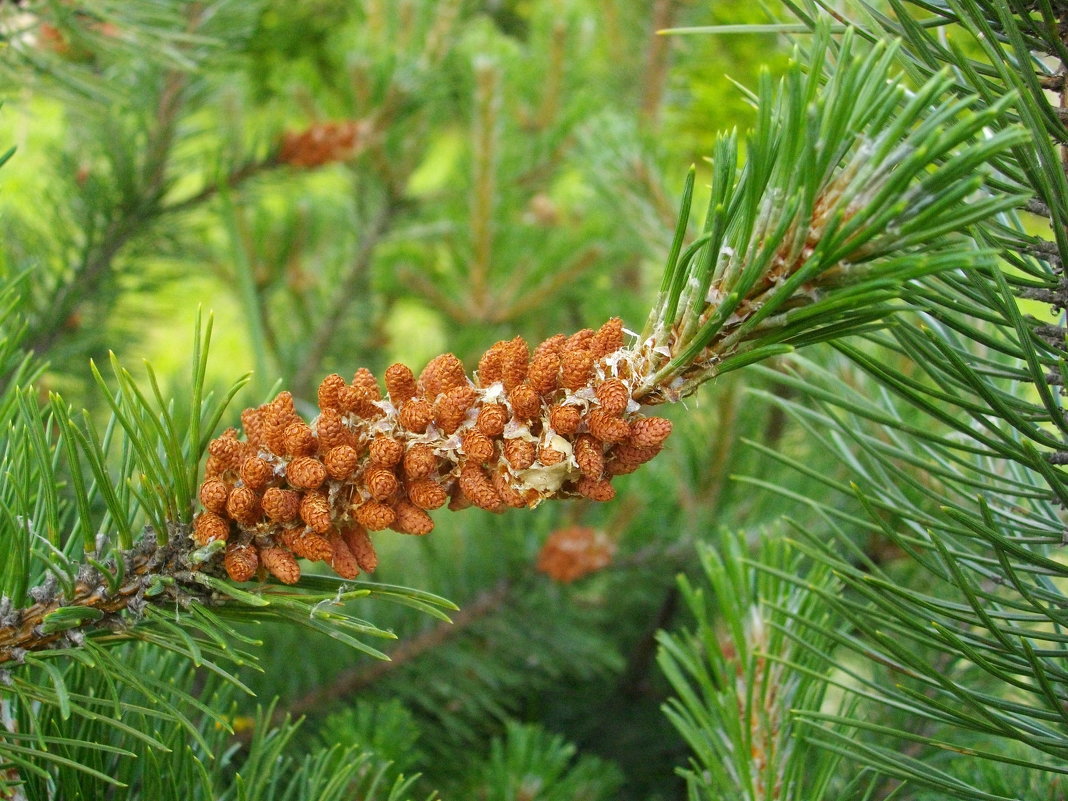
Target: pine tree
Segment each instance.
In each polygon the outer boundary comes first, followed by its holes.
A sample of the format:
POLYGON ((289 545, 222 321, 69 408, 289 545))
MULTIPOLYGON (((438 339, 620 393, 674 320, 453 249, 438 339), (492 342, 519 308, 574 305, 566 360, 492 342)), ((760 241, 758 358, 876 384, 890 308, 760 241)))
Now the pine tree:
POLYGON ((53 2, 3 7, 10 124, 0 316, 0 460, 0 797, 13 798, 756 798, 1055 798, 1066 745, 1062 656, 1064 447, 1065 178, 1062 7, 1003 0, 828 7, 787 1, 764 26, 745 12, 707 29, 708 11, 683 4, 556 0, 530 4, 191 2, 53 2), (703 66, 719 49, 766 59, 767 69, 729 68, 744 88, 710 89, 703 66), (707 134, 728 127, 708 106, 734 110, 745 133, 707 134), (684 167, 707 149, 711 167, 684 167))

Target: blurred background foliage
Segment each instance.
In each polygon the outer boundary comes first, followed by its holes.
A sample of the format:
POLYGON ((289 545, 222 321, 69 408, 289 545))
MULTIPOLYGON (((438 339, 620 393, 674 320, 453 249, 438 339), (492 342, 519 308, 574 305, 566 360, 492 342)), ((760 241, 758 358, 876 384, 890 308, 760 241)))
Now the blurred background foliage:
MULTIPOLYGON (((18 146, 0 194, 6 271, 33 270, 27 342, 49 365, 38 386, 103 415, 85 365, 113 348, 128 365, 146 358, 180 404, 193 319, 201 306, 216 316, 208 383, 219 392, 247 369, 255 373, 223 424, 281 383, 305 401, 323 375, 404 361, 417 369, 438 352, 453 351, 469 365, 492 341, 520 334, 530 342, 620 316, 633 329, 644 321, 668 247, 687 165, 703 159, 717 130, 749 124, 754 113, 732 81, 753 85, 760 64, 784 64, 785 47, 775 36, 662 37, 656 31, 679 24, 759 22, 755 6, 664 0, 650 4, 603 0, 265 2, 40 3, 4 11, 8 35, 0 141, 18 146), (285 163, 284 139, 328 123, 352 123, 357 135, 347 152, 316 167, 285 163)), ((269 722, 308 716, 286 751, 298 754, 333 745, 365 747, 404 773, 420 772, 419 791, 478 798, 669 798, 678 796, 686 747, 658 710, 668 691, 654 666, 655 632, 682 618, 673 576, 692 562, 694 543, 743 520, 755 530, 779 517, 773 495, 732 485, 730 473, 765 474, 761 461, 739 444, 745 436, 805 448, 778 410, 744 402, 744 382, 731 375, 680 411, 675 445, 654 468, 620 480, 619 501, 602 509, 580 502, 494 516, 475 510, 443 519, 431 539, 379 538, 379 580, 421 587, 453 599, 462 609, 450 627, 395 609, 373 611, 373 623, 401 634, 392 662, 381 664, 297 629, 262 629, 261 671, 241 675, 256 697, 224 693, 245 736, 229 748, 244 748, 269 722), (560 584, 535 569, 538 550, 550 533, 572 525, 604 531, 618 548, 609 568, 572 584, 560 584), (552 796, 506 788, 539 776, 556 787, 552 796), (255 711, 274 697, 273 715, 255 711)))
MULTIPOLYGON (((17 145, 0 193, 4 274, 31 273, 22 302, 28 347, 48 366, 36 386, 105 417, 86 364, 114 349, 128 365, 147 358, 178 405, 188 402, 185 367, 198 308, 213 311, 215 332, 208 382, 220 395, 241 373, 255 371, 221 425, 284 385, 306 409, 322 376, 404 362, 416 369, 443 350, 455 353, 470 367, 490 343, 520 334, 531 343, 618 317, 639 330, 659 284, 687 166, 702 161, 721 130, 747 127, 755 117, 746 95, 762 66, 779 73, 789 45, 774 34, 664 37, 661 28, 768 22, 759 5, 682 0, 420 0, 82 3, 53 0, 6 7, 0 146, 17 145)), ((687 670, 709 685, 728 680, 750 631, 702 618, 699 584, 739 594, 725 614, 739 621, 765 597, 767 620, 789 629, 800 595, 795 585, 741 568, 747 546, 764 543, 765 564, 808 576, 802 558, 770 544, 793 532, 827 530, 827 512, 809 499, 845 504, 850 471, 791 405, 805 387, 774 361, 766 369, 727 375, 668 413, 677 425, 666 453, 634 475, 619 478, 613 504, 547 504, 536 511, 442 515, 431 537, 380 536, 377 580, 426 589, 460 605, 450 625, 397 605, 365 611, 374 624, 399 634, 382 663, 304 629, 247 625, 260 661, 238 674, 255 695, 215 681, 206 671, 128 644, 131 669, 168 679, 225 717, 238 733, 232 737, 206 714, 191 721, 195 742, 177 741, 167 756, 135 738, 115 743, 141 760, 70 755, 128 783, 140 798, 167 798, 176 786, 204 798, 347 798, 608 799, 681 799, 699 772, 700 749, 662 708, 687 670), (609 564, 571 583, 538 571, 539 553, 552 533, 575 528, 603 533, 615 548, 609 564), (662 630, 726 656, 710 668, 686 662, 656 655, 662 630), (707 545, 722 545, 726 567, 707 545)), ((841 536, 903 586, 925 579, 880 528, 851 517, 841 536)), ((823 797, 889 797, 893 785, 871 783, 859 767, 802 779, 823 797)), ((861 393, 871 380, 831 350, 814 349, 810 363, 861 393)), ((100 798, 102 782, 79 771, 60 772, 64 798, 100 798)), ((850 707, 839 691, 798 689, 808 710, 850 707)), ((66 681, 92 693, 93 670, 72 664, 66 681)), ((845 672, 874 670, 853 652, 838 665, 845 672)), ((831 668, 810 653, 795 658, 814 674, 831 668)), ((878 724, 901 726, 894 709, 876 707, 878 724)), ((834 576, 816 571, 813 586, 836 593, 834 576)), ((792 769, 801 772, 811 752, 799 748, 792 769)), ((1039 794, 1056 790, 1020 770, 1039 794)), ((878 511, 892 528, 893 508, 878 511)), ((46 797, 44 780, 29 795, 46 797)))

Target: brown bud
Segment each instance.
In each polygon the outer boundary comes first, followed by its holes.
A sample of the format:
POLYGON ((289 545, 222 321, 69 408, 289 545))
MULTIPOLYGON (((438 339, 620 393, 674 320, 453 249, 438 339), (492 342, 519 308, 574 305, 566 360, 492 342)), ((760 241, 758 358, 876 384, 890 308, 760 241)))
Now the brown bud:
POLYGON ((407 486, 407 496, 413 504, 421 509, 428 510, 436 509, 444 505, 448 498, 448 494, 440 484, 430 478, 423 478, 410 482, 407 486))
POLYGON ((355 556, 343 538, 338 532, 330 533, 328 540, 331 548, 331 555, 328 561, 331 568, 343 579, 351 580, 356 578, 360 572, 359 566, 355 556))
POLYGON ((403 443, 384 434, 378 434, 370 444, 369 451, 371 460, 374 464, 384 467, 393 467, 399 464, 404 457, 405 449, 403 443))
POLYGON ((494 383, 502 380, 503 370, 503 356, 508 344, 506 341, 499 341, 483 354, 478 363, 476 376, 480 387, 488 387, 494 383))
POLYGON ((408 479, 418 479, 429 475, 437 467, 437 459, 429 446, 422 444, 417 444, 409 447, 404 456, 403 461, 405 474, 408 479))
POLYGON ((277 534, 276 539, 276 544, 289 550, 293 551, 295 543, 305 529, 301 527, 294 526, 282 528, 277 534))
POLYGON ((273 487, 265 490, 261 503, 263 509, 272 521, 278 523, 290 522, 296 519, 300 510, 300 495, 294 491, 273 487))
POLYGON ((585 349, 566 350, 561 358, 560 382, 563 387, 573 391, 585 386, 590 380, 594 359, 592 352, 585 349))
POLYGON ((300 517, 314 532, 325 533, 331 530, 332 524, 331 513, 327 497, 324 493, 316 491, 306 492, 300 502, 300 517))
POLYGON ((398 488, 398 481, 392 470, 382 467, 370 467, 364 475, 364 483, 373 499, 381 501, 390 498, 398 488))
POLYGON ((424 396, 429 399, 434 399, 441 393, 466 384, 467 380, 463 365, 457 357, 449 352, 436 357, 429 362, 420 375, 417 383, 424 396))
POLYGON ((615 498, 615 490, 610 483, 608 479, 595 479, 584 477, 577 482, 577 489, 580 495, 596 502, 606 502, 615 498))
POLYGON ((309 169, 352 158, 361 147, 366 125, 364 121, 345 120, 318 122, 301 131, 285 131, 277 150, 277 158, 279 162, 297 168, 309 169))
POLYGON ((232 581, 239 582, 247 581, 254 577, 259 565, 259 560, 256 549, 247 543, 231 542, 227 545, 223 560, 223 566, 232 581))
POLYGON ((485 463, 494 457, 495 449, 492 441, 475 427, 465 431, 461 438, 461 445, 463 452, 469 460, 479 464, 485 463))
POLYGON ((528 370, 527 383, 537 392, 541 395, 547 395, 555 391, 558 387, 558 376, 561 358, 559 352, 547 351, 541 354, 535 355, 528 370))
POLYGON ((439 428, 447 435, 453 434, 465 418, 467 413, 477 396, 476 390, 465 385, 452 388, 439 397, 436 406, 435 420, 439 428))
POLYGON ((226 448, 229 443, 239 442, 238 437, 238 430, 232 426, 226 428, 222 433, 209 444, 209 452, 216 453, 216 448, 226 448))
POLYGON ((402 533, 417 535, 426 535, 434 528, 434 522, 427 512, 408 501, 400 500, 394 506, 396 518, 391 528, 402 533))
POLYGON ((387 368, 385 375, 385 382, 391 403, 397 408, 416 395, 417 391, 415 379, 411 370, 404 364, 396 363, 387 368))
POLYGON ((472 507, 471 501, 460 491, 458 484, 454 484, 451 490, 449 503, 447 508, 451 511, 458 511, 472 507))
POLYGON ((658 447, 665 441, 672 431, 672 422, 664 418, 650 417, 635 421, 632 425, 628 444, 639 448, 658 447))
POLYGON ((265 416, 262 432, 263 440, 263 446, 272 453, 282 456, 285 452, 285 444, 284 433, 289 421, 283 420, 279 420, 269 416, 265 416))
POLYGON ((376 401, 381 400, 381 393, 377 380, 371 371, 366 368, 359 368, 354 375, 352 382, 352 386, 356 389, 360 397, 370 401, 376 401))
POLYGON ((214 478, 220 476, 229 469, 225 460, 210 454, 205 464, 205 478, 214 478))
POLYGON ((231 524, 229 520, 213 512, 207 511, 201 513, 194 518, 193 538, 198 546, 203 546, 215 540, 228 540, 231 524))
POLYGON ((300 568, 294 555, 288 550, 278 547, 260 548, 259 555, 260 561, 266 569, 280 581, 286 584, 294 584, 300 579, 300 568))
POLYGON ((579 331, 567 337, 562 349, 563 353, 589 349, 595 332, 591 329, 587 328, 579 331))
POLYGON ((425 400, 414 398, 403 405, 398 416, 398 421, 403 428, 412 433, 424 433, 428 425, 433 419, 433 406, 425 400))
POLYGON ((273 420, 277 423, 282 424, 283 427, 293 420, 297 418, 293 398, 290 392, 286 391, 282 391, 266 406, 265 413, 265 419, 273 420))
POLYGON ((209 454, 217 458, 218 462, 225 469, 236 470, 239 466, 246 449, 247 445, 236 439, 236 430, 231 428, 226 430, 221 436, 211 441, 208 448, 209 454))
POLYGON ((368 530, 375 531, 389 527, 395 521, 395 513, 389 505, 378 501, 370 500, 362 503, 356 508, 355 518, 359 524, 368 530))
POLYGON ((248 487, 237 487, 230 494, 227 501, 227 512, 230 517, 243 525, 250 526, 259 522, 263 516, 258 494, 248 487))
POLYGON ((250 456, 243 461, 239 473, 240 477, 247 487, 256 491, 261 491, 274 477, 274 470, 270 463, 256 456, 250 456))
POLYGON ((280 415, 290 415, 295 414, 295 407, 292 395, 289 391, 283 389, 268 406, 280 415))
POLYGON ((493 487, 490 481, 480 467, 471 463, 466 463, 461 469, 459 480, 459 487, 464 496, 474 504, 484 509, 495 511, 501 507, 502 502, 493 487))
POLYGON ((345 386, 340 389, 338 395, 339 408, 344 413, 351 413, 363 419, 376 419, 384 413, 373 403, 373 399, 364 394, 364 389, 352 386, 345 386))
POLYGON ((549 466, 558 464, 566 459, 566 454, 546 444, 543 444, 538 447, 537 454, 538 461, 545 466, 549 466))
POLYGON ((538 344, 534 350, 532 358, 534 360, 547 355, 553 355, 558 356, 562 354, 568 337, 563 334, 556 334, 538 344))
POLYGON ((327 408, 322 411, 315 425, 320 445, 323 449, 328 449, 347 443, 351 435, 338 410, 333 408, 327 408))
POLYGON ((515 417, 520 420, 529 421, 538 415, 541 409, 541 397, 528 384, 520 384, 512 389, 508 395, 515 417))
POLYGON ((529 358, 529 351, 526 341, 518 336, 507 342, 502 351, 502 357, 501 361, 502 375, 501 379, 505 389, 509 391, 524 381, 527 377, 529 358))
POLYGON ((226 505, 230 490, 229 485, 217 478, 209 478, 202 483, 199 490, 199 498, 204 507, 213 513, 221 515, 226 511, 226 505))
POLYGON ((533 443, 521 438, 506 439, 503 448, 503 455, 513 469, 518 470, 528 469, 534 462, 536 457, 536 449, 533 443))
POLYGON ((576 461, 584 477, 595 479, 601 478, 604 468, 603 446, 600 441, 588 434, 583 434, 577 437, 574 444, 574 453, 576 461))
POLYGON ((609 476, 627 475, 637 470, 644 462, 624 459, 610 458, 605 467, 604 473, 609 476))
POLYGON ((258 447, 262 443, 263 414, 262 410, 249 408, 244 410, 241 415, 242 428, 249 444, 254 447, 258 447))
POLYGON ((318 443, 314 435, 308 425, 302 421, 295 421, 286 426, 284 433, 284 446, 286 455, 294 457, 305 456, 312 454, 316 451, 318 443))
POLYGON ((377 566, 377 556, 370 537, 365 529, 359 526, 355 526, 342 531, 342 536, 361 568, 368 572, 373 572, 377 566))
POLYGON ((630 425, 620 417, 607 414, 604 410, 595 407, 588 416, 587 421, 590 434, 605 443, 613 443, 622 442, 630 436, 630 425))
POLYGON ((615 416, 621 415, 626 410, 630 400, 630 392, 624 383, 618 379, 612 378, 597 385, 595 391, 600 407, 605 413, 615 416))
POLYGON ((610 564, 616 550, 615 545, 604 533, 588 527, 573 526, 553 532, 546 541, 538 555, 537 569, 556 581, 563 583, 568 583, 603 568, 610 564))
POLYGON ((494 489, 505 505, 516 508, 521 508, 527 505, 526 500, 523 495, 512 486, 508 476, 504 470, 493 470, 491 474, 491 482, 494 489))
POLYGON ((345 480, 353 473, 358 463, 359 457, 356 449, 348 445, 340 445, 330 449, 323 458, 323 463, 329 476, 336 480, 345 480))
POLYGON ((620 349, 623 345, 623 324, 620 318, 614 317, 605 322, 592 337, 589 343, 589 348, 593 353, 596 359, 602 358, 620 349))
POLYGON ((649 447, 640 448, 624 443, 613 448, 606 466, 607 472, 611 475, 620 475, 632 473, 641 465, 655 457, 662 449, 660 445, 649 447))
POLYGON ((313 457, 305 456, 293 460, 286 466, 286 478, 293 487, 301 489, 316 489, 326 480, 327 471, 324 465, 313 457))
POLYGON ((582 418, 582 414, 580 410, 577 406, 571 404, 563 405, 558 404, 551 407, 549 414, 549 422, 551 427, 559 434, 572 434, 576 433, 580 425, 582 418))
POLYGON ((500 436, 503 432, 508 419, 507 409, 503 405, 496 403, 489 403, 480 408, 475 425, 480 432, 487 437, 493 437, 500 436))
POLYGON ((329 559, 331 552, 329 541, 322 535, 310 529, 303 528, 299 529, 286 529, 281 536, 282 545, 292 551, 295 556, 313 561, 323 561, 329 559))
POLYGON ((343 377, 336 373, 328 376, 320 383, 318 390, 318 404, 321 409, 333 409, 337 410, 339 407, 339 392, 346 384, 343 377))

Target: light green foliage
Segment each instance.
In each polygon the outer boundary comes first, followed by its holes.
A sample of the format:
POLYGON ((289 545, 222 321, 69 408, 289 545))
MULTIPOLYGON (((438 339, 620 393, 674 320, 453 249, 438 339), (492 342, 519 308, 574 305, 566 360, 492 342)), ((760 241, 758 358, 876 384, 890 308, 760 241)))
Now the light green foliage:
POLYGON ((751 563, 745 558, 746 542, 733 534, 723 539, 721 554, 707 546, 697 548, 702 570, 697 587, 684 577, 680 581, 683 598, 696 623, 692 631, 661 635, 659 661, 676 694, 664 710, 694 751, 693 769, 685 772, 691 799, 818 799, 843 797, 843 788, 832 783, 840 771, 839 759, 824 756, 804 735, 805 713, 819 713, 825 704, 829 677, 834 672, 837 625, 823 595, 836 593, 836 582, 827 568, 806 566, 783 540, 764 540, 751 563))
POLYGON ((647 376, 636 396, 684 397, 709 378, 797 347, 855 332, 888 315, 901 283, 986 257, 950 235, 1022 201, 1011 194, 974 199, 964 204, 988 179, 975 168, 1023 140, 1022 132, 1009 130, 980 142, 973 140, 1005 107, 998 103, 978 114, 964 113, 974 98, 936 107, 934 102, 950 88, 949 76, 939 75, 912 92, 890 72, 897 49, 876 46, 863 56, 854 54, 854 37, 848 33, 832 48, 823 27, 817 30, 806 58, 817 64, 834 59, 836 67, 829 80, 796 64, 775 89, 765 72, 758 97, 758 121, 747 141, 745 165, 739 166, 736 138, 729 134, 716 142, 711 196, 702 234, 683 250, 693 185, 691 176, 659 296, 644 330, 654 353, 666 348, 668 358, 647 376))
POLYGON ((17 798, 408 799, 434 796, 491 799, 1055 798, 1068 746, 1064 658, 1064 332, 1043 306, 1064 307, 1061 262, 1068 254, 1068 184, 1060 162, 1064 123, 1043 92, 1057 77, 1029 51, 1063 55, 1054 5, 982 0, 824 6, 804 0, 770 8, 614 0, 278 2, 44 2, 1 5, 3 249, 0 270, 0 793, 17 798), (617 315, 642 334, 626 343, 656 355, 643 399, 676 403, 668 448, 636 474, 616 477, 613 504, 546 503, 536 510, 437 512, 430 537, 374 534, 381 567, 351 583, 304 571, 299 585, 229 581, 214 565, 220 547, 190 548, 188 536, 207 442, 283 386, 306 416, 321 377, 454 352, 469 366, 494 340, 574 331, 617 315), (541 543, 563 526, 600 528, 618 549, 609 567, 565 586, 535 570, 541 543), (295 162, 291 148, 327 124, 354 126, 354 142, 313 164, 295 162))
MULTIPOLYGON (((1057 797, 1065 755, 1064 590, 1063 541, 1064 335, 1032 300, 1040 299, 1060 312, 1066 183, 1056 142, 1064 136, 1039 83, 1044 71, 1028 51, 1064 54, 1043 4, 1028 15, 1003 3, 892 4, 893 16, 858 17, 864 37, 881 38, 889 31, 904 38, 897 62, 920 82, 945 65, 954 79, 946 88, 962 103, 994 112, 985 123, 991 132, 1021 126, 1029 136, 992 162, 997 172, 987 186, 994 197, 1020 193, 1037 199, 1027 207, 1048 219, 1049 227, 1011 212, 975 227, 977 245, 998 252, 999 263, 980 261, 914 284, 903 296, 918 313, 899 317, 866 341, 835 344, 851 363, 815 364, 797 359, 784 382, 807 401, 777 401, 847 469, 840 477, 817 471, 799 459, 761 447, 762 452, 822 482, 828 490, 801 501, 823 517, 823 524, 795 526, 804 550, 817 564, 834 569, 845 585, 844 593, 822 593, 829 612, 848 625, 841 632, 794 617, 800 643, 832 635, 849 668, 837 682, 858 701, 854 713, 798 712, 801 718, 824 727, 809 738, 834 753, 846 754, 905 784, 900 789, 919 798, 994 798, 1057 797)), ((800 4, 793 9, 804 22, 821 13, 815 5, 800 4)))

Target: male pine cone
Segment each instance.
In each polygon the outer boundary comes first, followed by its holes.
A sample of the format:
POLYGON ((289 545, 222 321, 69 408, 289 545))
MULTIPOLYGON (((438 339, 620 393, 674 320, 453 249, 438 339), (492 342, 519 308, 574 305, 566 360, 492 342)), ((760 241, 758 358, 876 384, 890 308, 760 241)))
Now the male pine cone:
POLYGON ((359 369, 350 383, 334 373, 323 380, 318 391, 319 415, 308 424, 296 413, 291 395, 283 391, 271 403, 243 412, 244 441, 233 428, 212 441, 199 496, 204 509, 194 521, 193 538, 198 546, 225 540, 224 567, 234 581, 270 574, 288 584, 300 578, 299 558, 325 562, 344 579, 375 568, 377 560, 368 532, 388 529, 423 536, 435 526, 428 512, 447 504, 451 510, 473 505, 495 512, 511 507, 532 507, 547 499, 582 496, 600 502, 613 498, 612 476, 629 473, 658 453, 672 428, 668 419, 642 416, 631 395, 642 379, 642 357, 624 346, 622 323, 615 317, 600 327, 548 338, 531 352, 522 337, 496 343, 480 359, 472 380, 453 354, 438 355, 416 378, 406 366, 395 363, 384 372, 385 395, 369 370, 359 369))

